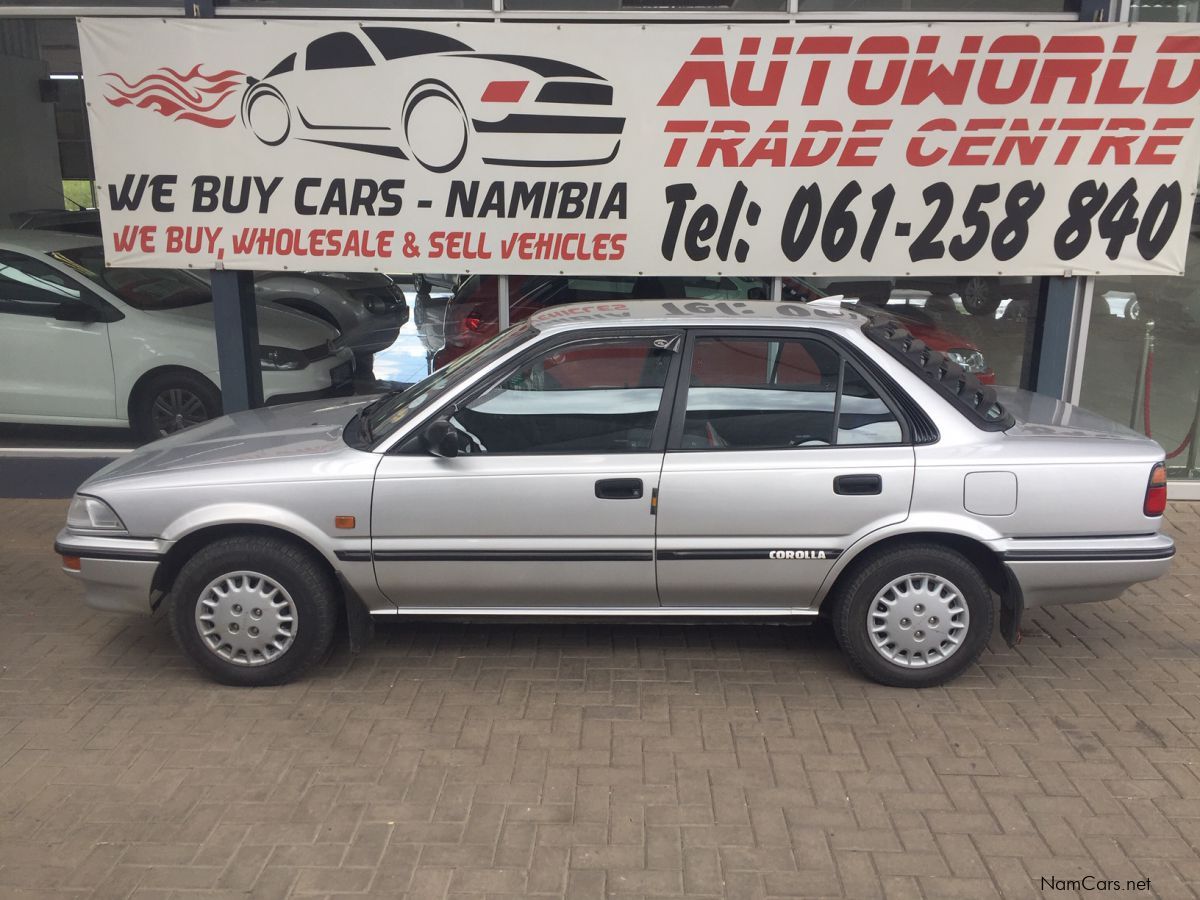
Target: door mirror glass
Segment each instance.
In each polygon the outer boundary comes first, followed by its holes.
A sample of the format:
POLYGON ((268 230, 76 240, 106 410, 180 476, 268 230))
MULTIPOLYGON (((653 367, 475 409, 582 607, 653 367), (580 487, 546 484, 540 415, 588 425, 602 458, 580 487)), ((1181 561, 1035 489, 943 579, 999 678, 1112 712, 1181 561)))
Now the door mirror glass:
POLYGON ((82 323, 94 323, 100 321, 101 316, 95 308, 81 300, 68 300, 58 305, 55 312, 54 318, 59 321, 82 323))
POLYGON ((430 423, 424 430, 423 438, 426 449, 433 455, 444 458, 453 458, 459 455, 460 449, 459 433, 447 418, 439 418, 430 423))

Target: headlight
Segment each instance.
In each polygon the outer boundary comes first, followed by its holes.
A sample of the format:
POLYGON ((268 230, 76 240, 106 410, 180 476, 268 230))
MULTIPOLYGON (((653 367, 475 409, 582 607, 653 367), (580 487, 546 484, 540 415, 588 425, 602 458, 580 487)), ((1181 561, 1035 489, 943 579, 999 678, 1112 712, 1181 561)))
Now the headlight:
POLYGON ((291 348, 263 345, 260 348, 260 367, 264 370, 297 370, 305 368, 308 364, 306 358, 300 351, 291 348))
POLYGON ((126 527, 112 508, 105 502, 92 496, 76 494, 71 503, 67 518, 67 527, 75 531, 101 532, 114 534, 127 532, 126 527))
POLYGON ((374 315, 382 315, 393 311, 397 304, 396 299, 385 289, 355 289, 349 291, 350 296, 363 303, 368 312, 374 315))
POLYGON ((967 372, 975 374, 986 372, 988 367, 983 355, 979 350, 972 348, 954 348, 946 351, 946 356, 952 361, 958 364, 967 372))

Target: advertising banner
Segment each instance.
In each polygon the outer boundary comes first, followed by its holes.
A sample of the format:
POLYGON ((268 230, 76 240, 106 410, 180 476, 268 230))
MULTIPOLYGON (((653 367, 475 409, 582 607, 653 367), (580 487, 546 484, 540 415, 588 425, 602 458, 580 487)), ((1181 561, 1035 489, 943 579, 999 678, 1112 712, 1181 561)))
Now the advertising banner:
POLYGON ((972 23, 825 25, 426 23, 371 21, 93 19, 80 24, 81 46, 108 262, 121 266, 581 274, 912 275, 1179 274, 1193 220, 1200 147, 1200 26, 1167 24, 972 23))

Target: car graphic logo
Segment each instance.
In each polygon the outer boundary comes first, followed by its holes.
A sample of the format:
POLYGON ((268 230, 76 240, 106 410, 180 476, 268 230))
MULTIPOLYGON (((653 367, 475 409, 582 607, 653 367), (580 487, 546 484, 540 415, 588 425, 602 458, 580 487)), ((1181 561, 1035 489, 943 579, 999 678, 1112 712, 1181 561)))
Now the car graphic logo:
MULTIPOLYGON (((596 166, 613 161, 619 150, 626 117, 613 114, 613 86, 602 76, 576 65, 553 58, 480 52, 459 40, 440 33, 405 27, 368 25, 321 35, 282 59, 261 78, 245 75, 239 120, 260 143, 272 147, 298 141, 415 162, 433 173, 449 172, 468 159, 498 166, 596 166)), ((187 76, 177 76, 174 84, 156 73, 133 85, 111 72, 128 89, 107 100, 114 105, 154 106, 161 114, 223 128, 235 117, 216 118, 215 109, 229 97, 229 83, 190 91, 185 81, 199 75, 199 65, 187 76), (155 78, 157 94, 140 102, 127 90, 155 78), (205 107, 199 104, 219 92, 205 107)))
POLYGON ((143 109, 150 108, 169 119, 191 121, 207 127, 224 128, 235 119, 235 113, 223 118, 217 111, 237 89, 244 73, 230 69, 208 75, 202 74, 201 65, 197 64, 187 74, 182 74, 169 67, 164 67, 132 83, 116 72, 105 72, 102 77, 110 80, 105 83, 106 94, 104 99, 115 108, 132 105, 143 109))

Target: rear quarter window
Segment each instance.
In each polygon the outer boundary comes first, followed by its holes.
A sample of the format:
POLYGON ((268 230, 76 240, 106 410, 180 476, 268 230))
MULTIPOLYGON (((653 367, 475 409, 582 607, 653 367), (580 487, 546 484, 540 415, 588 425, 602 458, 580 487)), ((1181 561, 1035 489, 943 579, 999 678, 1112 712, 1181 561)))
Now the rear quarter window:
POLYGON ((867 337, 919 376, 956 409, 977 427, 986 431, 1000 431, 1010 429, 1015 423, 1013 416, 999 401, 995 390, 981 382, 943 354, 928 347, 893 320, 873 318, 861 329, 867 337))

